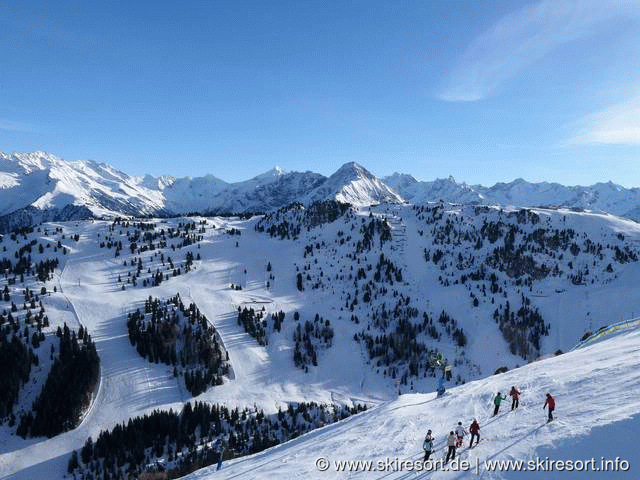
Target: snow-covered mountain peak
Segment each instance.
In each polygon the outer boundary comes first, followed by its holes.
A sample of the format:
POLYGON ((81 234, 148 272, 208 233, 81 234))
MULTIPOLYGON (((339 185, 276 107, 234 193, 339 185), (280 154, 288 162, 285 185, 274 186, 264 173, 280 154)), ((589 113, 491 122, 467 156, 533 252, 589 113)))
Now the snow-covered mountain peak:
POLYGON ((67 162, 56 156, 42 151, 27 153, 0 153, 0 218, 0 230, 6 230, 32 223, 34 218, 42 214, 51 219, 56 219, 63 210, 65 219, 78 218, 87 218, 87 216, 140 215, 162 212, 164 207, 160 192, 140 185, 137 179, 117 170, 111 166, 90 160, 67 162))
POLYGON ((346 180, 352 180, 364 178, 371 179, 377 178, 362 166, 355 162, 349 162, 344 164, 333 174, 328 178, 338 178, 346 180))
POLYGON ((174 183, 175 177, 168 175, 164 175, 157 177, 147 174, 146 175, 133 177, 137 184, 150 189, 155 190, 162 190, 168 186, 174 183))
POLYGON ((622 186, 613 182, 613 181, 610 180, 606 182, 597 183, 593 186, 596 187, 600 187, 604 189, 608 189, 613 191, 620 192, 625 190, 626 189, 622 186))
MULTIPOLYGON (((277 180, 287 174, 281 167, 277 166, 271 169, 264 173, 258 175, 249 180, 248 182, 259 183, 269 183, 277 180)), ((237 182, 241 184, 245 182, 237 182)))
POLYGON ((390 187, 363 167, 355 162, 350 162, 343 165, 320 186, 304 198, 308 201, 314 201, 332 199, 358 206, 386 203, 403 203, 404 199, 390 187))
POLYGON ((591 186, 565 186, 558 183, 542 182, 532 183, 520 178, 506 183, 500 182, 490 187, 456 182, 453 177, 428 182, 424 181, 408 182, 400 176, 385 177, 385 182, 396 190, 410 203, 418 204, 440 200, 448 203, 469 204, 500 205, 570 207, 610 213, 640 221, 640 188, 625 188, 610 181, 606 183, 597 183, 591 186))
POLYGON ((398 172, 394 172, 392 175, 388 176, 383 179, 386 182, 391 181, 389 180, 406 182, 408 184, 412 184, 418 182, 418 181, 413 175, 398 172))
POLYGON ((1 158, 0 168, 4 171, 30 173, 36 170, 41 170, 48 169, 55 165, 59 165, 64 162, 57 156, 41 151, 27 153, 13 152, 10 154, 0 152, 0 160, 1 158))

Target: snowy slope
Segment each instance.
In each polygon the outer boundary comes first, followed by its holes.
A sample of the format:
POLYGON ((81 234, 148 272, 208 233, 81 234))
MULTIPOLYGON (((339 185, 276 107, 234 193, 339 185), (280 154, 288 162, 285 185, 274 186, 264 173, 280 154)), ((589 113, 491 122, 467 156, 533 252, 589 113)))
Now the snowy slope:
MULTIPOLYGON (((233 219, 216 219, 209 227, 198 251, 206 261, 196 262, 195 271, 169 280, 154 288, 120 288, 116 278, 124 272, 121 260, 135 257, 124 250, 121 258, 113 259, 113 250, 99 249, 96 242, 101 234, 103 239, 109 222, 84 222, 68 226, 80 233, 80 240, 60 273, 59 289, 66 300, 65 305, 92 334, 101 360, 101 382, 94 404, 79 427, 50 439, 22 439, 12 434, 13 428, 0 426, 0 478, 60 478, 66 469, 67 458, 72 449, 79 448, 87 438, 130 418, 160 408, 175 409, 191 398, 181 383, 174 378, 170 367, 151 363, 139 356, 130 344, 126 332, 126 312, 139 306, 151 294, 162 298, 179 293, 185 301, 194 301, 217 328, 229 353, 234 376, 221 386, 211 388, 197 399, 233 406, 260 407, 271 413, 291 401, 349 402, 352 395, 369 402, 389 392, 389 386, 381 380, 372 379, 366 392, 360 391, 360 382, 369 369, 361 360, 361 353, 352 347, 350 337, 338 329, 336 347, 341 353, 335 356, 327 356, 322 368, 308 375, 291 362, 291 338, 284 335, 274 336, 268 347, 259 346, 236 322, 237 306, 257 306, 286 311, 288 325, 295 310, 306 318, 318 309, 317 300, 304 298, 293 293, 291 280, 294 275, 288 253, 293 243, 266 240, 252 231, 250 222, 233 219), (276 279, 269 289, 265 288, 265 257, 263 252, 269 252, 276 279), (238 238, 240 247, 235 247, 236 237, 224 233, 229 228, 240 228, 245 234, 238 238), (243 291, 234 291, 228 287, 233 282, 243 284, 243 291), (358 367, 344 371, 343 361, 358 367), (336 371, 343 371, 345 375, 336 375, 336 371)), ((167 221, 175 227, 181 219, 167 221)), ((168 248, 175 259, 185 251, 174 253, 168 248)))
POLYGON ((87 206, 96 216, 112 212, 147 214, 162 209, 162 202, 158 193, 139 186, 129 177, 107 165, 89 161, 67 162, 45 152, 24 153, 15 153, 11 155, 0 153, 0 169, 2 173, 0 188, 1 215, 29 206, 39 209, 60 209, 70 204, 87 206))
MULTIPOLYGON (((348 213, 331 223, 307 230, 309 210, 292 210, 271 215, 257 225, 274 235, 293 235, 304 248, 303 258, 293 259, 301 273, 301 285, 305 293, 331 298, 339 307, 334 316, 352 324, 352 334, 359 334, 361 346, 372 355, 371 363, 391 377, 394 371, 400 376, 417 361, 417 372, 429 367, 425 361, 435 349, 457 365, 456 373, 466 380, 491 373, 501 366, 512 367, 527 359, 571 348, 585 332, 619 320, 630 318, 640 310, 636 300, 640 294, 634 279, 640 272, 637 253, 640 230, 636 222, 605 215, 546 209, 521 210, 464 206, 434 205, 430 207, 381 205, 348 213), (540 333, 538 346, 530 345, 526 351, 510 350, 504 339, 508 333, 501 323, 508 303, 512 313, 510 321, 522 317, 523 324, 514 330, 527 332, 527 321, 539 315, 540 326, 530 325, 532 334, 540 333), (360 232, 370 228, 375 219, 389 226, 389 239, 370 248, 360 232), (382 335, 393 338, 391 360, 368 341, 379 342, 382 335), (461 329, 466 339, 463 349, 452 335, 456 329, 461 329), (376 272, 401 272, 401 278, 387 277, 376 272), (455 321, 455 325, 440 318, 442 311, 455 321), (411 332, 400 325, 423 326, 411 332), (492 355, 486 355, 486 345, 491 345, 492 355), (295 233, 295 225, 302 225, 299 233, 295 233)), ((433 388, 432 379, 410 376, 401 388, 433 388)))
POLYGON ((565 478, 572 473, 577 478, 605 478, 636 479, 639 457, 633 440, 640 425, 640 397, 640 331, 637 330, 592 346, 451 389, 441 399, 432 394, 407 394, 347 420, 304 435, 300 438, 258 454, 228 462, 220 473, 209 467, 185 477, 190 480, 224 478, 228 479, 293 478, 301 476, 312 479, 337 478, 395 479, 430 478, 565 478), (445 436, 460 420, 466 428, 477 417, 481 427, 481 441, 477 447, 459 449, 458 456, 471 464, 468 472, 438 471, 432 473, 400 471, 337 472, 333 462, 347 460, 380 462, 402 460, 422 460, 421 445, 427 429, 432 429, 435 437, 435 460, 446 455, 445 436), (485 462, 504 460, 525 461, 588 461, 594 457, 596 468, 601 468, 602 457, 613 462, 617 457, 629 463, 629 470, 613 472, 592 471, 500 472, 487 471, 485 462), (498 391, 506 393, 513 384, 523 391, 520 407, 511 413, 507 401, 498 416, 491 419, 493 395, 498 391), (557 402, 554 421, 548 424, 542 407, 546 392, 552 392, 557 402), (330 461, 328 471, 318 471, 316 463, 320 457, 330 461))
MULTIPOLYGON (((185 247, 162 247, 162 252, 181 263, 188 251, 199 254, 192 271, 168 279, 155 287, 133 286, 126 281, 132 259, 143 257, 145 272, 160 267, 156 249, 140 254, 130 252, 127 239, 134 229, 104 221, 64 223, 64 231, 70 250, 57 274, 56 320, 85 325, 96 343, 101 362, 101 382, 93 405, 78 428, 50 439, 20 439, 8 425, 0 426, 0 478, 62 478, 71 451, 81 447, 87 438, 128 419, 158 409, 178 408, 191 398, 167 365, 150 363, 138 355, 127 338, 126 315, 151 295, 162 298, 178 293, 186 301, 194 301, 218 331, 229 354, 234 375, 196 399, 240 408, 257 406, 273 413, 288 402, 307 401, 382 404, 371 417, 359 416, 341 425, 314 433, 335 452, 344 447, 327 439, 346 431, 354 453, 415 455, 425 426, 425 407, 407 405, 431 400, 431 394, 403 395, 398 402, 385 403, 396 395, 397 383, 369 356, 363 343, 354 340, 354 334, 377 328, 368 312, 401 298, 411 298, 410 306, 435 318, 444 308, 470 336, 466 348, 458 348, 440 325, 441 339, 429 341, 423 332, 415 337, 457 361, 456 374, 468 381, 490 375, 497 367, 523 365, 523 359, 510 353, 491 313, 506 298, 496 295, 495 303, 478 293, 484 283, 453 284, 454 277, 472 273, 472 268, 457 269, 458 253, 484 261, 494 248, 488 240, 476 250, 474 237, 485 223, 500 221, 504 232, 514 224, 523 231, 513 237, 517 246, 542 226, 550 231, 572 229, 580 250, 576 255, 564 250, 534 252, 540 262, 556 258, 564 273, 533 282, 530 296, 527 285, 509 291, 514 307, 525 292, 551 326, 550 335, 543 338, 542 355, 574 346, 587 328, 595 329, 638 313, 640 265, 636 260, 614 261, 616 246, 623 256, 635 249, 640 238, 639 224, 612 216, 541 209, 523 215, 512 209, 436 206, 428 213, 406 205, 383 205, 373 208, 350 209, 330 223, 304 223, 297 239, 280 239, 254 229, 261 219, 208 218, 200 241, 185 247), (306 322, 317 314, 331 321, 335 334, 332 346, 318 350, 318 366, 311 366, 308 373, 293 364, 295 312, 306 322), (261 346, 236 321, 238 306, 286 314, 282 332, 269 331, 269 344, 261 346), (381 253, 402 269, 403 279, 387 285, 369 303, 362 301, 365 284, 370 281, 381 253), (356 257, 357 242, 365 242, 360 230, 375 220, 382 227, 388 221, 391 237, 381 246, 376 238, 356 257), (424 260, 423 249, 443 248, 442 264, 424 260), (589 266, 591 283, 574 284, 569 277, 589 266), (113 249, 99 247, 109 236, 125 245, 116 259, 113 249), (587 240, 604 245, 594 256, 582 248, 587 240), (301 271, 310 274, 302 292, 296 288, 296 276, 301 271), (353 311, 344 305, 347 297, 360 299, 353 311), (366 274, 355 287, 354 279, 360 266, 366 274), (449 242, 441 242, 441 228, 451 236, 449 242), (469 292, 481 299, 479 306, 474 308, 469 292), (362 441, 378 431, 373 444, 362 441), (230 289, 230 284, 242 285, 242 290, 230 289), (78 242, 69 241, 77 233, 78 242), (377 439, 397 439, 397 443, 377 439), (612 273, 605 269, 612 262, 612 273)), ((442 400, 429 423, 439 435, 455 421, 477 414, 482 421, 493 390, 503 390, 514 382, 525 389, 525 401, 539 397, 548 388, 559 395, 560 406, 566 404, 569 389, 601 383, 603 388, 614 388, 613 397, 624 399, 638 388, 636 374, 603 361, 580 371, 583 359, 578 352, 534 364, 522 374, 513 372, 461 387, 460 392, 442 400), (611 387, 606 382, 613 372, 621 383, 611 387), (572 365, 563 378, 561 368, 572 365)), ((433 391, 435 380, 421 374, 400 387, 402 393, 433 391)), ((492 430, 487 423, 485 433, 498 439, 499 446, 486 451, 487 458, 514 442, 510 428, 492 430)), ((190 220, 200 225, 204 218, 155 220, 155 231, 173 229, 190 220)), ((628 412, 626 403, 617 409, 604 410, 602 423, 621 419, 628 412)), ((536 418, 522 418, 529 431, 537 427, 542 416, 539 400, 534 400, 536 418)), ((317 443, 307 453, 287 452, 287 466, 316 453, 317 443)), ((637 352, 627 343, 616 345, 629 362, 637 362, 637 352)), ((536 437, 536 443, 554 445, 560 436, 536 437)), ((575 433, 585 432, 587 427, 576 418, 575 433)), ((19 245, 5 236, 10 254, 19 245)), ((399 360, 392 365, 402 373, 408 366, 399 360)), ((514 281, 497 269, 500 283, 514 281)), ((613 355, 614 346, 593 359, 613 355)), ((268 464, 283 466, 282 456, 268 464)), ((280 478, 290 478, 291 471, 284 470, 280 478)), ((564 405, 557 411, 561 425, 564 405)), ((387 333, 399 325, 390 321, 387 333)), ((313 210, 299 208, 293 215, 313 210)), ((638 342, 637 336, 629 336, 629 342, 638 342)), ((611 362, 624 362, 617 356, 611 362)), ((637 409, 634 399, 628 405, 637 409)))

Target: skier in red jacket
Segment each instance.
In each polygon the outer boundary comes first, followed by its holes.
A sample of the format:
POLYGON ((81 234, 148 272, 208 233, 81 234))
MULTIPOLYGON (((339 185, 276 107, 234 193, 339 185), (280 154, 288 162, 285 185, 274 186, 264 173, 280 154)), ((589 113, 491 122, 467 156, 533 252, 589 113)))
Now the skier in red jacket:
POLYGON ((517 390, 515 386, 512 386, 511 390, 509 394, 512 398, 512 406, 511 410, 518 408, 519 404, 519 397, 521 393, 519 390, 517 390))
POLYGON ((546 400, 544 406, 543 404, 543 409, 548 406, 548 422, 552 421, 553 417, 552 413, 555 408, 555 401, 553 397, 552 397, 550 393, 546 393, 546 400))
POLYGON ((469 431, 471 435, 471 438, 469 448, 471 448, 473 443, 474 435, 476 438, 476 446, 479 441, 480 435, 480 427, 476 419, 475 418, 469 428, 469 431))

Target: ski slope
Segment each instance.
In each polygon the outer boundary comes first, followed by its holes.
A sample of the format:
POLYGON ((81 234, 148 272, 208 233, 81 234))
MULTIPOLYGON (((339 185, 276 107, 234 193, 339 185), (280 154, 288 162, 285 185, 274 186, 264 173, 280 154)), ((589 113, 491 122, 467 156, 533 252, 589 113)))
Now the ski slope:
POLYGON ((640 422, 640 331, 636 330, 588 347, 451 389, 441 399, 432 394, 408 394, 381 404, 369 411, 305 435, 295 440, 252 456, 230 461, 218 472, 209 467, 183 478, 190 480, 223 479, 303 478, 312 479, 341 478, 366 479, 457 478, 588 478, 637 479, 640 461, 635 442, 640 422), (333 462, 345 460, 379 461, 392 460, 421 460, 421 442, 428 427, 434 431, 436 451, 431 458, 439 459, 446 454, 446 434, 461 420, 467 429, 473 418, 477 418, 481 426, 481 440, 476 448, 463 448, 458 451, 459 457, 471 463, 471 470, 466 472, 438 471, 429 473, 406 471, 337 472, 333 462), (534 460, 538 457, 549 467, 551 460, 595 460, 598 469, 602 458, 615 461, 616 457, 629 463, 628 471, 607 472, 565 471, 491 472, 484 468, 484 461, 503 460, 534 460), (509 401, 504 402, 497 417, 492 418, 492 397, 498 391, 507 393, 512 384, 518 386, 523 393, 519 409, 511 413, 509 401), (551 392, 556 398, 555 421, 546 424, 546 412, 542 408, 546 392, 551 392), (318 471, 315 464, 321 457, 330 461, 328 471, 318 471))
POLYGON ((268 347, 259 346, 236 322, 237 306, 261 306, 285 311, 290 323, 293 310, 305 312, 323 299, 294 295, 292 286, 294 274, 289 252, 293 243, 267 239, 254 233, 251 223, 231 219, 216 221, 217 228, 208 231, 199 251, 206 261, 197 261, 194 272, 173 278, 154 288, 131 288, 121 291, 114 282, 123 260, 132 257, 126 252, 115 260, 112 252, 97 248, 96 241, 98 233, 103 234, 109 222, 80 222, 67 225, 80 234, 80 240, 67 259, 57 281, 58 298, 66 313, 59 318, 75 328, 82 324, 91 334, 100 356, 101 366, 100 384, 94 401, 79 427, 52 438, 21 439, 3 425, 0 430, 0 478, 26 479, 43 478, 63 478, 70 453, 81 447, 89 436, 95 438, 101 431, 158 408, 179 410, 187 400, 207 401, 232 407, 258 407, 272 414, 288 402, 305 401, 350 403, 356 401, 371 403, 387 397, 393 389, 391 383, 372 377, 364 392, 361 383, 370 368, 363 363, 360 350, 352 348, 351 336, 337 329, 336 347, 341 354, 329 356, 320 369, 307 374, 293 365, 290 339, 283 334, 276 336, 268 347), (219 332, 230 357, 233 375, 225 384, 208 390, 194 399, 186 390, 180 380, 173 377, 171 366, 151 363, 139 356, 129 342, 126 325, 126 313, 141 306, 149 296, 168 297, 178 293, 186 303, 193 301, 219 332), (277 277, 272 287, 267 289, 264 282, 265 248, 272 260, 277 277), (224 234, 225 228, 240 228, 247 233, 238 240, 239 246, 235 247, 236 239, 224 234), (235 282, 245 286, 240 292, 230 289, 228 285, 235 282))
MULTIPOLYGON (((435 430, 440 457, 445 434, 460 420, 467 426, 475 415, 481 422, 483 440, 472 454, 482 459, 532 458, 537 448, 556 459, 572 459, 573 449, 582 456, 592 447, 604 457, 638 458, 622 450, 638 428, 638 418, 630 418, 638 409, 640 339, 637 333, 626 333, 579 350, 453 389, 440 401, 431 394, 409 394, 395 400, 396 381, 377 373, 360 344, 353 341, 353 333, 363 328, 350 322, 339 295, 354 288, 349 281, 332 281, 326 289, 298 291, 295 286, 296 268, 306 262, 329 273, 350 265, 339 261, 353 248, 345 245, 304 260, 303 249, 306 242, 330 241, 346 225, 339 222, 308 232, 299 240, 276 240, 254 230, 256 219, 212 218, 200 245, 187 248, 202 255, 191 272, 169 279, 157 287, 120 289, 116 281, 124 261, 134 258, 125 247, 120 257, 97 246, 111 222, 61 222, 67 235, 79 234, 56 274, 57 293, 50 296, 52 321, 88 328, 101 359, 101 382, 91 407, 78 428, 52 438, 21 439, 0 425, 0 479, 64 478, 71 450, 81 448, 87 438, 136 416, 158 409, 179 409, 185 401, 198 400, 234 407, 257 407, 271 413, 289 402, 305 401, 346 403, 359 402, 375 406, 370 412, 324 428, 263 453, 230 463, 222 476, 205 469, 190 478, 289 478, 303 473, 312 478, 380 478, 383 474, 318 472, 313 461, 323 455, 332 460, 418 459, 426 427, 435 430), (193 399, 167 365, 151 363, 138 355, 127 337, 126 314, 151 296, 165 298, 179 293, 185 303, 193 301, 218 331, 230 357, 233 374, 228 380, 193 399), (306 373, 292 364, 292 315, 298 310, 304 320, 318 313, 331 320, 335 333, 333 347, 319 354, 319 365, 306 373), (238 306, 286 312, 283 332, 271 332, 268 346, 261 346, 236 323, 238 306), (511 385, 517 385, 524 393, 520 411, 490 421, 491 400, 496 391, 506 392, 511 385), (541 408, 546 390, 558 395, 557 423, 541 426, 545 418, 541 408), (589 431, 599 425, 605 430, 593 444, 589 431), (274 279, 267 285, 266 262, 272 263, 274 279), (239 229, 241 236, 226 234, 227 229, 239 229), (231 290, 230 283, 242 284, 242 290, 231 290), (604 447, 621 448, 620 454, 604 447)), ((487 305, 471 311, 468 293, 461 285, 445 287, 436 283, 439 270, 424 261, 417 233, 418 225, 406 206, 373 209, 375 214, 392 217, 392 244, 386 252, 403 268, 407 281, 402 288, 435 313, 445 308, 459 318, 471 338, 466 355, 488 375, 501 365, 512 367, 522 360, 510 355, 496 326, 483 322, 493 308, 487 305)), ((605 284, 575 286, 552 278, 536 286, 541 306, 553 321, 553 333, 544 353, 573 346, 590 322, 596 328, 629 316, 638 309, 640 264, 633 262, 619 267, 618 277, 605 284)), ((567 213, 568 218, 580 220, 590 237, 607 239, 620 231, 634 240, 640 238, 637 223, 594 215, 567 213)), ((415 391, 432 391, 434 378, 415 380, 415 391)), ((406 472, 386 472, 386 478, 405 478, 406 472)), ((454 354, 453 345, 439 342, 445 353, 454 354)), ((432 478, 455 478, 437 471, 432 478)), ((182 259, 185 250, 170 254, 182 259)), ((166 223, 173 226, 181 219, 171 219, 166 223)), ((366 219, 367 210, 357 213, 366 219)), ((467 378, 479 378, 479 371, 467 378)))

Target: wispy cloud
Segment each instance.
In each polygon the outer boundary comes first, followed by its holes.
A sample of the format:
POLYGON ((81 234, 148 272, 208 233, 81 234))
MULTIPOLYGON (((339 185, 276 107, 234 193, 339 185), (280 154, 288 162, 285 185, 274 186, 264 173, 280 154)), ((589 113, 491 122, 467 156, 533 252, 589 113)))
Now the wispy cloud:
POLYGON ((502 18, 489 29, 474 39, 456 63, 443 88, 438 94, 439 98, 448 101, 476 101, 490 96, 502 85, 526 67, 541 59, 548 53, 566 43, 592 35, 597 25, 617 17, 640 17, 640 4, 635 0, 619 0, 612 2, 606 2, 599 0, 574 0, 563 2, 552 0, 543 0, 522 8, 502 18))
POLYGON ((572 144, 603 144, 640 145, 640 94, 604 110, 588 115, 577 123, 577 134, 567 143, 572 144))

